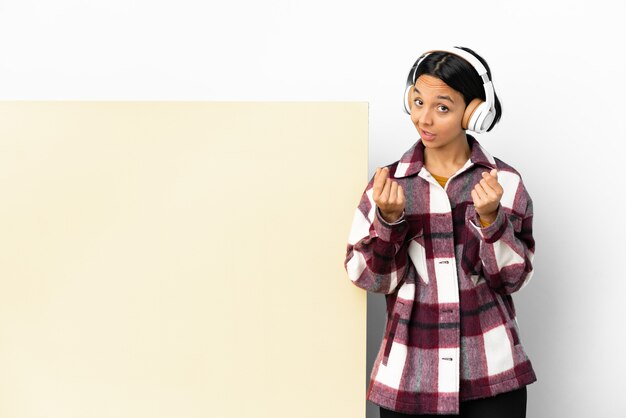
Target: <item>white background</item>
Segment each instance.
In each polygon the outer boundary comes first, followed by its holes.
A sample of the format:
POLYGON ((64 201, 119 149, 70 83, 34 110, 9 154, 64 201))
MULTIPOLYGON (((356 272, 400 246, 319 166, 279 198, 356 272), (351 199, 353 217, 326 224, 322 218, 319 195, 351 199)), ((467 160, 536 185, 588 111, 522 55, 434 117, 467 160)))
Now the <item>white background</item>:
MULTIPOLYGON (((58 0, 0 0, 0 100, 207 100, 366 101, 370 103, 370 176, 378 165, 393 163, 418 138, 407 116, 401 112, 401 99, 407 71, 422 51, 443 45, 468 45, 488 60, 504 111, 500 126, 477 138, 493 154, 519 169, 535 203, 536 273, 529 286, 515 296, 522 340, 537 372, 539 381, 529 387, 529 418, 603 416, 624 417, 622 380, 626 371, 625 249, 623 162, 626 58, 623 50, 625 6, 618 1, 416 1, 272 1, 58 0)), ((369 353, 377 350, 385 320, 381 295, 370 296, 369 353)), ((368 416, 377 417, 377 408, 368 408, 368 416)))

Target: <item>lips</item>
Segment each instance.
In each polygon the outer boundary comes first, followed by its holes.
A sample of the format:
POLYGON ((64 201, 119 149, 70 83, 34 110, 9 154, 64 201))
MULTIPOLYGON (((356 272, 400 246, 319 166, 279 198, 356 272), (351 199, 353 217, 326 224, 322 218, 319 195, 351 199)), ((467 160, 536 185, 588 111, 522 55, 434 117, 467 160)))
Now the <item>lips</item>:
POLYGON ((436 134, 420 129, 420 135, 423 140, 430 141, 434 140, 436 136, 436 134))

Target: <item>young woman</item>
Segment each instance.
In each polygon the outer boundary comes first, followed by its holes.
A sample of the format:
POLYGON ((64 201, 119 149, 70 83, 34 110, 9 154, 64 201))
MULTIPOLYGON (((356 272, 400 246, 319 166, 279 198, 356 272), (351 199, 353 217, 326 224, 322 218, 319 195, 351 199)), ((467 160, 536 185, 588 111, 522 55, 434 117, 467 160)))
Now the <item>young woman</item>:
POLYGON ((428 51, 418 59, 409 74, 404 105, 421 138, 395 163, 378 169, 364 191, 352 224, 345 263, 349 277, 355 285, 368 291, 385 294, 387 307, 387 324, 382 343, 374 364, 366 399, 380 406, 381 418, 454 414, 466 417, 526 417, 526 386, 537 379, 521 344, 511 294, 528 283, 533 272, 532 202, 519 174, 514 168, 489 154, 467 131, 488 132, 501 118, 501 105, 493 89, 489 68, 484 60, 469 48, 428 51))

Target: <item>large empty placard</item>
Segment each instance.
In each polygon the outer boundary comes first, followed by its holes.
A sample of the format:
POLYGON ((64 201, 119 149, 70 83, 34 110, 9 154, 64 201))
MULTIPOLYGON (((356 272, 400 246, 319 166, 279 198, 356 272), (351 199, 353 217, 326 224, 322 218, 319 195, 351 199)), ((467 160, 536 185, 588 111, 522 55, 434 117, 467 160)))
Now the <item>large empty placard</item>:
POLYGON ((0 417, 22 418, 257 417, 364 417, 365 405, 366 294, 351 284, 342 266, 352 216, 367 180, 367 103, 61 102, 0 102, 0 417))

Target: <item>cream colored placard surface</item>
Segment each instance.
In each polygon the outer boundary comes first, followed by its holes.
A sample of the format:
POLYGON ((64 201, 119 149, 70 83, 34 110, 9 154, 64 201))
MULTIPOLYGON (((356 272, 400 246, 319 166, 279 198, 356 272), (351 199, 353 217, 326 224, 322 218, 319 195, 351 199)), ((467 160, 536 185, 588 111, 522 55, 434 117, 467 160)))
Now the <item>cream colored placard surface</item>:
POLYGON ((352 216, 367 180, 367 103, 61 102, 2 102, 0 108, 0 418, 274 417, 365 417, 365 293, 350 283, 342 264, 352 216))

